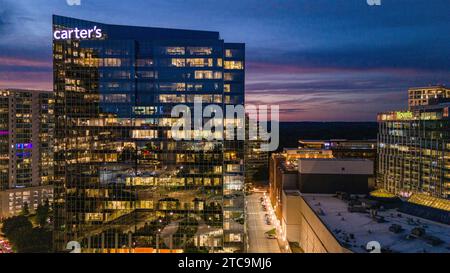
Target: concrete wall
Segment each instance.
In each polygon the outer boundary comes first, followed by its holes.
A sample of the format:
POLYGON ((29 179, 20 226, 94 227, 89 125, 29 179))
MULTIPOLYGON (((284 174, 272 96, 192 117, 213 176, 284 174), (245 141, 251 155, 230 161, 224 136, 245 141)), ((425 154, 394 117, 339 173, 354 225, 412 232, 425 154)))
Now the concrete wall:
POLYGON ((341 246, 332 233, 328 229, 300 195, 293 195, 288 193, 284 193, 283 197, 283 221, 282 219, 283 230, 286 232, 288 241, 294 242, 298 242, 305 253, 350 253, 351 251, 341 246))
POLYGON ((343 174, 366 175, 373 175, 374 171, 374 163, 369 160, 360 160, 338 159, 299 159, 298 164, 298 169, 299 173, 306 174, 343 174))
POLYGON ((301 220, 298 216, 298 212, 294 209, 288 209, 291 208, 299 208, 300 206, 299 201, 300 203, 300 197, 291 195, 283 191, 282 200, 283 205, 282 206, 283 209, 282 214, 282 218, 281 223, 283 231, 286 235, 288 241, 293 242, 300 242, 300 226, 301 220))
POLYGON ((353 194, 367 194, 369 191, 368 181, 369 179, 368 175, 336 174, 301 174, 300 172, 298 182, 298 189, 303 193, 335 194, 337 192, 345 192, 353 194))
POLYGON ((282 174, 282 186, 283 190, 293 190, 297 189, 297 181, 298 175, 299 174, 295 173, 286 172, 282 174))

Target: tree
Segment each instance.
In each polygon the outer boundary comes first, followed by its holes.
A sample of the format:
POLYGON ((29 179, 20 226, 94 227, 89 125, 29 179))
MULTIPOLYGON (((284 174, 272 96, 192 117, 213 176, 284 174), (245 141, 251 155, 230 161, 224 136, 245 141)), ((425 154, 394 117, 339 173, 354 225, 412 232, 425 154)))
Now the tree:
POLYGON ((24 228, 28 229, 32 229, 32 224, 27 217, 23 216, 17 216, 6 219, 3 222, 2 232, 6 235, 4 236, 8 237, 12 242, 12 239, 16 234, 19 229, 24 228))
POLYGON ((48 200, 48 198, 43 205, 39 204, 36 210, 36 220, 40 227, 44 227, 47 223, 47 221, 49 217, 50 210, 50 206, 48 200))
POLYGON ((25 228, 21 228, 19 231, 21 236, 16 237, 12 243, 18 253, 46 253, 51 251, 52 247, 52 232, 41 228, 35 228, 29 229, 25 228))
POLYGON ((12 244, 15 250, 20 253, 37 253, 50 252, 52 248, 52 232, 48 230, 41 228, 34 228, 30 220, 25 216, 16 216, 4 220, 3 224, 2 231, 12 244))
POLYGON ((25 216, 29 215, 30 211, 29 213, 29 207, 28 202, 24 202, 22 207, 22 211, 21 214, 25 216))

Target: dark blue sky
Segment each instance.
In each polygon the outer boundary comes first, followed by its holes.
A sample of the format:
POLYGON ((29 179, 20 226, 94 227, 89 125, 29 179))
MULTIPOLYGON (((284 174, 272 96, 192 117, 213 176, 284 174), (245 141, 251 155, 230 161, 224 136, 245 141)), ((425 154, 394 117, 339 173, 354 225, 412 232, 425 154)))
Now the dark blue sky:
POLYGON ((51 14, 57 14, 106 23, 219 31, 225 40, 231 42, 245 42, 247 46, 247 102, 280 104, 282 119, 286 121, 308 120, 313 121, 373 121, 377 112, 406 107, 407 87, 435 84, 450 84, 450 0, 382 0, 382 6, 368 6, 365 0, 152 0, 81 0, 81 6, 68 6, 65 0, 0 0, 0 87, 52 89, 51 42, 51 14))

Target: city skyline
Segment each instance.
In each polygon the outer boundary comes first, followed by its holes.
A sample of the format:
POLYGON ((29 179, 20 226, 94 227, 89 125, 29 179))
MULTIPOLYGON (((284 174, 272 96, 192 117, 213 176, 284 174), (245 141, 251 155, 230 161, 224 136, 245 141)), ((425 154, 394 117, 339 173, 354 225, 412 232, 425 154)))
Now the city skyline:
POLYGON ((230 41, 244 41, 247 45, 247 103, 280 104, 281 121, 376 121, 376 113, 405 108, 405 92, 408 87, 441 84, 449 84, 448 78, 450 67, 449 36, 442 35, 450 26, 445 0, 437 0, 431 5, 425 1, 383 1, 381 6, 369 6, 364 0, 340 1, 266 1, 264 5, 256 5, 255 1, 230 2, 226 4, 215 1, 189 1, 189 3, 156 1, 136 1, 132 7, 123 2, 112 5, 107 1, 81 1, 81 6, 68 6, 65 0, 51 1, 41 0, 39 5, 30 5, 25 1, 0 0, 0 34, 3 38, 0 44, 0 88, 52 89, 51 34, 51 14, 58 14, 108 23, 171 28, 216 30, 221 31, 221 38, 230 41), (408 13, 404 14, 404 8, 408 6, 408 13))
MULTIPOLYGON (((125 254, 175 253, 183 255, 218 253, 206 259, 186 256, 174 261, 178 269, 267 269, 284 265, 272 254, 339 253, 450 253, 450 35, 450 0, 229 0, 136 0, 127 2, 114 0, 0 0, 0 191, 0 253, 56 253, 125 254), (241 253, 262 254, 242 258, 241 253)), ((168 269, 174 264, 158 260, 168 269)))

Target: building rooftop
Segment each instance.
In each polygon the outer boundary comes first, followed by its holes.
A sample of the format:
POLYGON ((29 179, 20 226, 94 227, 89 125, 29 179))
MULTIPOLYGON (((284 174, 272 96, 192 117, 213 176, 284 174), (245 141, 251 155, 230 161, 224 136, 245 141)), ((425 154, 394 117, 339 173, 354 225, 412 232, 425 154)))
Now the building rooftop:
MULTIPOLYGON (((342 245, 354 252, 367 252, 366 247, 367 243, 371 241, 375 241, 379 242, 382 248, 393 252, 408 253, 421 253, 425 252, 434 253, 450 253, 450 226, 420 218, 399 212, 395 209, 389 209, 382 211, 378 211, 377 218, 383 217, 385 221, 378 221, 370 216, 371 213, 349 212, 347 201, 342 200, 332 195, 306 194, 302 194, 305 201, 316 213, 321 220, 333 234, 342 245), (413 238, 409 235, 414 228, 424 228, 425 234, 418 238, 413 238), (403 231, 396 233, 390 231, 390 227, 394 224, 401 226, 403 231), (433 246, 430 241, 436 241, 437 237, 443 242, 439 245, 433 246)), ((360 200, 364 203, 364 198, 360 200)))
POLYGON ((362 158, 299 158, 299 160, 304 161, 321 161, 338 162, 344 161, 357 162, 371 162, 371 160, 362 158))
POLYGON ((96 25, 105 29, 109 35, 109 39, 147 39, 151 40, 166 39, 174 40, 179 39, 207 39, 216 40, 220 39, 219 32, 213 31, 193 30, 179 29, 155 27, 133 26, 109 24, 102 23, 85 20, 57 15, 53 15, 53 25, 61 25, 70 28, 92 26, 96 25))
POLYGON ((412 87, 407 90, 411 90, 426 89, 441 88, 448 88, 444 85, 429 85, 429 86, 413 87, 412 87))

